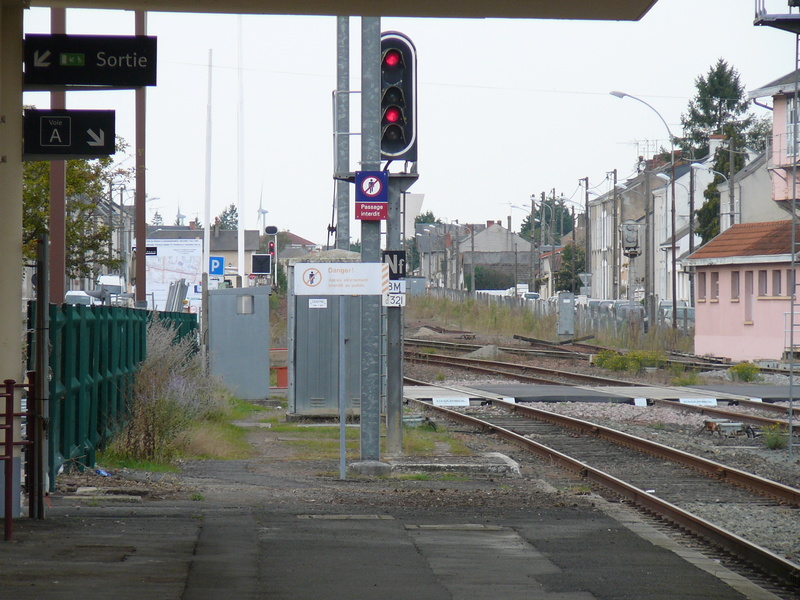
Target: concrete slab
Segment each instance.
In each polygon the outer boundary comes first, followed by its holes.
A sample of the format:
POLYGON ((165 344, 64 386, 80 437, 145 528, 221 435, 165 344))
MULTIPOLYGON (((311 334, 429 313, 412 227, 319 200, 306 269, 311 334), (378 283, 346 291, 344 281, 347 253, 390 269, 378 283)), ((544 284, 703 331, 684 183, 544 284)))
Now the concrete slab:
POLYGON ((504 454, 493 452, 478 455, 461 457, 455 456, 400 457, 388 459, 392 472, 401 473, 422 472, 427 473, 464 473, 477 474, 481 473, 516 477, 520 476, 520 465, 504 454))

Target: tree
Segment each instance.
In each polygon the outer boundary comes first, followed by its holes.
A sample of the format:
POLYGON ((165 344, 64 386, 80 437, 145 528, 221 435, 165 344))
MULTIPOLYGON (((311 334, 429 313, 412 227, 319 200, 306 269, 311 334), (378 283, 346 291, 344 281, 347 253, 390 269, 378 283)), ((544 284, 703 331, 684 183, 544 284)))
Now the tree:
POLYGON ((567 290, 576 293, 580 290, 582 283, 578 274, 584 272, 585 266, 585 251, 572 243, 565 246, 561 253, 561 264, 559 269, 553 274, 554 280, 554 289, 559 290, 567 290))
MULTIPOLYGON (((70 160, 66 162, 66 221, 65 226, 66 264, 67 276, 74 278, 80 277, 95 278, 103 269, 118 270, 123 265, 117 253, 110 250, 112 231, 101 209, 102 204, 108 205, 110 182, 120 183, 130 179, 133 170, 115 167, 111 158, 70 160)), ((35 260, 38 235, 49 233, 50 199, 50 162, 26 161, 23 165, 23 259, 35 260)), ((123 140, 117 139, 117 151, 123 151, 126 146, 123 140)))
POLYGON ((216 219, 216 223, 218 223, 221 230, 234 230, 238 229, 238 210, 234 203, 232 203, 224 209, 216 219))
MULTIPOLYGON (((705 77, 701 76, 695 79, 697 94, 689 103, 687 113, 681 116, 685 137, 677 140, 685 155, 691 158, 703 158, 709 154, 709 135, 722 134, 727 138, 729 146, 717 150, 712 169, 725 174, 729 178, 744 167, 746 156, 745 147, 764 151, 766 144, 766 137, 771 131, 770 119, 757 119, 748 113, 749 106, 744 87, 740 82, 738 73, 720 58, 705 77), (734 164, 730 165, 731 150, 733 150, 734 164)), ((705 243, 720 233, 719 213, 720 201, 717 187, 724 179, 718 173, 703 193, 706 201, 695 213, 698 223, 696 231, 705 243)))
POLYGON ((709 135, 714 134, 730 134, 744 138, 743 134, 753 126, 754 118, 748 114, 749 104, 745 94, 745 87, 740 83, 739 74, 721 58, 710 68, 707 75, 697 77, 695 81, 697 94, 689 103, 687 113, 680 116, 685 137, 678 141, 685 154, 692 158, 703 158, 709 154, 709 135))

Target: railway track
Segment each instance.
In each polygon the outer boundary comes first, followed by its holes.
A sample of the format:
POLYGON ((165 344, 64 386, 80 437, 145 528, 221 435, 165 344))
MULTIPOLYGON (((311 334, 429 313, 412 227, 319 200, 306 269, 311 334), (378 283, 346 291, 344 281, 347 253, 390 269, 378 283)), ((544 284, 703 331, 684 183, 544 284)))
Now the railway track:
POLYGON ((585 384, 615 386, 630 386, 635 384, 629 381, 591 375, 538 367, 531 365, 481 359, 407 351, 405 355, 405 360, 411 362, 453 368, 458 368, 480 373, 511 378, 521 382, 557 385, 566 385, 585 384))
MULTIPOLYGON (((445 368, 456 368, 497 377, 505 377, 525 383, 568 386, 575 385, 589 385, 619 387, 633 387, 639 384, 630 381, 548 368, 537 367, 533 365, 455 356, 406 351, 405 360, 413 363, 439 366, 445 368)), ((748 409, 775 413, 786 418, 770 417, 749 412, 733 411, 707 406, 697 406, 679 403, 672 400, 653 399, 649 401, 672 409, 698 413, 758 427, 788 427, 788 407, 761 402, 755 402, 740 398, 730 402, 748 409)))
POLYGON ((420 402, 428 410, 434 410, 447 418, 496 435, 574 473, 611 494, 699 538, 781 581, 786 589, 800 589, 800 565, 784 557, 775 549, 771 550, 738 534, 737 529, 741 522, 738 509, 758 510, 769 519, 795 518, 800 502, 799 490, 672 448, 589 422, 526 406, 492 399, 492 408, 473 408, 455 411, 420 402), (722 523, 717 523, 720 504, 730 509, 731 518, 722 523), (714 522, 704 519, 704 506, 714 506, 714 522))
MULTIPOLYGON (((498 350, 504 353, 523 356, 565 359, 572 359, 580 361, 589 361, 591 355, 612 349, 577 341, 559 343, 522 336, 514 335, 514 339, 528 343, 531 347, 498 347, 498 350)), ((726 371, 732 366, 731 362, 721 358, 695 355, 676 352, 667 352, 664 361, 666 365, 674 365, 695 370, 712 371, 726 371)), ((448 341, 412 338, 406 338, 404 343, 407 347, 416 348, 432 348, 450 352, 464 353, 478 351, 486 345, 476 343, 448 341)), ((760 372, 765 373, 783 375, 789 375, 786 370, 777 368, 761 367, 760 372)))

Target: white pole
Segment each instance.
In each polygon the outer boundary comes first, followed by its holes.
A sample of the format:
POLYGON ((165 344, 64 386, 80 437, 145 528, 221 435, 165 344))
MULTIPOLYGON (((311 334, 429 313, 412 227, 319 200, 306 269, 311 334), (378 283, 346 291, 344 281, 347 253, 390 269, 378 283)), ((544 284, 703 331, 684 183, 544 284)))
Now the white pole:
POLYGON ((212 57, 213 51, 209 48, 208 55, 208 73, 206 142, 205 185, 204 229, 203 260, 204 260, 202 272, 208 273, 210 262, 210 244, 211 214, 211 159, 212 137, 212 57))
POLYGON ((242 16, 238 15, 238 100, 237 123, 238 127, 237 142, 237 155, 238 219, 238 247, 237 264, 242 287, 249 287, 245 274, 245 229, 244 216, 245 212, 244 189, 244 125, 243 85, 242 42, 243 38, 242 27, 242 16))

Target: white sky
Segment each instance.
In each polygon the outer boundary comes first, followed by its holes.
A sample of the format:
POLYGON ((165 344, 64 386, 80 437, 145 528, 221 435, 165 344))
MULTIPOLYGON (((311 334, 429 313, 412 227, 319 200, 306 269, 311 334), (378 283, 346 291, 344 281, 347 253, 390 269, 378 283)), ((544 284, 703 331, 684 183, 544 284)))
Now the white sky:
MULTIPOLYGON (((757 88, 795 69, 795 35, 771 28, 753 26, 753 0, 660 0, 640 23, 525 20, 451 20, 383 18, 381 29, 404 31, 414 42, 418 51, 419 180, 409 191, 425 194, 424 208, 444 220, 464 223, 511 218, 517 230, 526 212, 510 207, 527 205, 531 194, 555 190, 583 203, 577 180, 586 176, 599 193, 609 189, 605 173, 616 168, 621 181, 633 171, 639 154, 651 155, 660 145, 669 146, 666 131, 658 116, 638 101, 609 96, 609 90, 621 90, 644 99, 662 114, 674 134, 681 135, 680 116, 696 93, 695 81, 722 57, 737 70, 747 91, 757 88)), ((244 220, 246 228, 256 228, 261 190, 268 223, 325 244, 333 206, 332 92, 336 82, 336 21, 334 17, 244 16, 243 20, 244 220)), ((147 91, 148 127, 148 222, 157 209, 167 224, 172 224, 178 211, 204 222, 208 53, 213 50, 213 105, 212 218, 238 199, 237 150, 238 71, 237 16, 150 13, 147 33, 158 37, 158 84, 147 91)), ((129 91, 69 92, 66 107, 117 110, 117 134, 134 143, 134 93, 129 91)), ((67 31, 74 34, 134 34, 132 12, 68 10, 67 31)), ((351 19, 351 89, 359 89, 360 19, 351 19)), ((49 33, 49 10, 26 10, 26 33, 49 33)), ((48 108, 49 94, 25 93, 25 103, 48 108)), ((356 170, 361 146, 356 136, 351 143, 351 170, 356 170)), ((786 0, 767 0, 770 13, 787 13, 786 0)), ((360 224, 351 222, 352 240, 360 239, 360 224)), ((357 102, 352 105, 355 132, 360 119, 357 102)), ((117 155, 116 159, 132 166, 133 158, 117 155)), ((767 112, 754 106, 754 114, 761 116, 767 112)))

